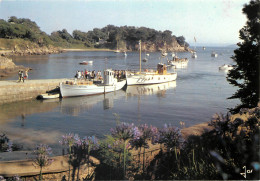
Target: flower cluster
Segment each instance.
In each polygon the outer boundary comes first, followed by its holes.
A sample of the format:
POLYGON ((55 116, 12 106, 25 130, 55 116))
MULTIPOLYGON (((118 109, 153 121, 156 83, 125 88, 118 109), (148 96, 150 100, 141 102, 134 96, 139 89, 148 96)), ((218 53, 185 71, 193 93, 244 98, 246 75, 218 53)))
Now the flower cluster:
POLYGON ((118 125, 117 125, 115 129, 111 128, 111 135, 116 138, 121 139, 125 141, 131 138, 133 138, 134 134, 134 124, 122 123, 118 125))
POLYGON ((169 124, 170 125, 165 124, 163 128, 159 130, 159 137, 156 138, 158 143, 163 144, 169 149, 176 147, 180 147, 182 142, 183 142, 181 134, 180 129, 172 126, 169 124))
POLYGON ((34 160, 35 164, 41 167, 47 166, 51 164, 54 161, 48 157, 52 154, 52 150, 48 145, 42 144, 39 145, 38 144, 33 152, 36 156, 36 158, 34 160))
POLYGON ((70 134, 66 134, 62 136, 62 140, 59 141, 61 145, 63 145, 71 147, 75 142, 80 141, 79 137, 76 133, 75 135, 72 133, 68 133, 70 134))
POLYGON ((133 139, 130 142, 133 147, 138 148, 142 147, 149 148, 149 146, 147 142, 149 140, 155 140, 153 139, 157 136, 158 130, 156 127, 152 126, 148 126, 147 124, 144 124, 134 128, 134 135, 133 139))

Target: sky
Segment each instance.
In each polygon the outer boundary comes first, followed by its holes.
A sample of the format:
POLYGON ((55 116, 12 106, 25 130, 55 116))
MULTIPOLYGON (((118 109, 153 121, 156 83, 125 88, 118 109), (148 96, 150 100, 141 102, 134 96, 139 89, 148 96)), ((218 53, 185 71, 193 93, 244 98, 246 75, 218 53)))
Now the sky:
POLYGON ((65 29, 71 34, 75 29, 86 32, 98 28, 102 28, 108 25, 123 26, 148 27, 160 31, 170 30, 174 36, 184 36, 186 40, 190 45, 205 46, 211 46, 231 45, 239 42, 239 31, 246 23, 246 17, 242 12, 243 4, 248 4, 250 0, 0 0, 0 19, 8 20, 9 17, 14 16, 18 18, 28 18, 37 23, 41 30, 49 34, 54 31, 65 29))

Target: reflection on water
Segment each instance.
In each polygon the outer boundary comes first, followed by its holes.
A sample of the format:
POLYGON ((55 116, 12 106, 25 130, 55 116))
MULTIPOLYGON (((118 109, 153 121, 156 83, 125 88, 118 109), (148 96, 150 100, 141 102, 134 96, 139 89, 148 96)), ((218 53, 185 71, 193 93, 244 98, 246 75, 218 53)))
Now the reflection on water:
POLYGON ((159 97, 165 97, 166 90, 168 89, 172 89, 176 88, 176 81, 171 81, 173 82, 161 83, 162 84, 145 85, 127 86, 126 92, 128 97, 129 96, 151 95, 155 94, 159 97))
POLYGON ((78 116, 80 113, 90 109, 93 108, 94 105, 100 102, 104 103, 103 104, 103 110, 113 108, 113 101, 114 99, 118 99, 121 97, 125 96, 125 91, 123 90, 119 90, 117 91, 105 94, 90 96, 75 97, 63 98, 61 101, 61 108, 60 106, 61 113, 74 116, 78 116))

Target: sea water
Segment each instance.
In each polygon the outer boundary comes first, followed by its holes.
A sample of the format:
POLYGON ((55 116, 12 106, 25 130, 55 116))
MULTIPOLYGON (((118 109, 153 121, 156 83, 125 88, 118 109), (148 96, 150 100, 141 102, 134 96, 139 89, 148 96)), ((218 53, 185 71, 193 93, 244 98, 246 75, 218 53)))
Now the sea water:
MULTIPOLYGON (((231 58, 234 49, 225 47, 206 47, 206 51, 201 48, 196 48, 198 57, 195 59, 191 59, 191 54, 187 52, 177 53, 177 56, 190 59, 187 68, 177 69, 169 68, 168 71, 176 71, 178 74, 176 81, 168 83, 145 86, 131 86, 121 90, 104 95, 69 98, 49 100, 35 100, 25 101, 0 105, 0 133, 4 133, 13 141, 24 145, 24 149, 32 149, 36 144, 43 143, 48 144, 53 147, 55 154, 60 154, 60 147, 58 142, 64 134, 71 133, 75 133, 81 136, 88 136, 95 135, 100 138, 110 133, 110 128, 115 127, 117 122, 121 122, 134 123, 135 125, 146 124, 161 127, 165 124, 171 124, 172 126, 181 127, 180 122, 184 122, 186 127, 210 121, 212 116, 216 113, 227 113, 227 108, 231 108, 239 104, 238 100, 232 100, 228 99, 237 89, 226 81, 227 72, 219 71, 219 66, 226 64, 235 64, 231 58), (218 57, 214 58, 210 56, 212 51, 218 52, 218 57)), ((33 68, 29 73, 29 79, 44 79, 71 78, 75 76, 76 71, 93 70, 97 71, 109 68, 117 70, 139 70, 139 56, 138 52, 127 52, 127 57, 123 53, 87 51, 89 52, 70 52, 41 56, 32 56, 12 57, 15 64, 33 68), (80 65, 79 62, 93 60, 93 65, 80 65)), ((142 62, 142 68, 147 69, 156 69, 157 63, 161 62, 166 63, 167 59, 171 59, 171 51, 166 58, 162 58, 159 52, 150 52, 147 63, 142 62)), ((13 80, 17 79, 17 75, 7 78, 7 80, 13 80)), ((142 59, 145 56, 143 52, 142 59)))

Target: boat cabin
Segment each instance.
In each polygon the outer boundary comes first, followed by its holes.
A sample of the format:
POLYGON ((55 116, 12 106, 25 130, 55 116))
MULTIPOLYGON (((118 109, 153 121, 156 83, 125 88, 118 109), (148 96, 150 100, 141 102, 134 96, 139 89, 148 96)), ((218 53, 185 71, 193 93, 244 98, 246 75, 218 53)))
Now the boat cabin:
POLYGON ((104 84, 107 85, 112 85, 116 83, 117 81, 118 80, 114 78, 114 71, 111 69, 106 69, 108 70, 104 70, 104 84))
POLYGON ((157 70, 158 74, 167 74, 167 66, 164 64, 159 63, 157 66, 157 70))

